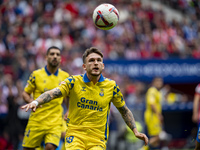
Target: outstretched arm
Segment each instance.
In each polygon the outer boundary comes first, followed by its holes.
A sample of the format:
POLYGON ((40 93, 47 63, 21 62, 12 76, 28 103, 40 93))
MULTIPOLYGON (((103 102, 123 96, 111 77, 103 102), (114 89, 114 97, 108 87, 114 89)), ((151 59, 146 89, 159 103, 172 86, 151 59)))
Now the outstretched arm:
POLYGON ((148 139, 146 135, 142 133, 138 132, 138 131, 135 124, 135 120, 132 113, 125 104, 124 106, 123 106, 119 108, 117 108, 121 114, 124 120, 131 130, 132 130, 136 137, 144 141, 146 146, 148 143, 148 139))
POLYGON ((26 109, 27 112, 29 109, 33 109, 31 110, 35 111, 37 106, 42 104, 45 103, 46 103, 52 100, 53 99, 57 98, 62 96, 62 94, 59 88, 55 88, 42 94, 35 100, 30 103, 25 105, 20 108, 25 109, 26 109))
POLYGON ((25 102, 28 103, 32 102, 33 100, 34 99, 30 96, 32 95, 24 91, 22 92, 22 96, 25 102))
POLYGON ((198 121, 198 113, 199 105, 200 95, 199 94, 195 94, 193 104, 193 113, 192 118, 193 122, 197 123, 198 121))

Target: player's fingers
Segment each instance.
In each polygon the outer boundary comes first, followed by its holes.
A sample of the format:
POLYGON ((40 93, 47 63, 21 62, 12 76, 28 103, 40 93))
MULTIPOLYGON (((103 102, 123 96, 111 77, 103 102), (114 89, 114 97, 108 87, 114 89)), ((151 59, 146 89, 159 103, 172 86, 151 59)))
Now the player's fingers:
POLYGON ((37 107, 33 107, 32 109, 35 113, 36 108, 37 107))
POLYGON ((27 105, 26 109, 26 113, 29 109, 29 105, 27 105))
POLYGON ((145 146, 146 145, 148 144, 148 139, 146 135, 144 135, 145 146))
POLYGON ((64 116, 64 120, 66 121, 67 120, 67 116, 64 116))
POLYGON ((25 109, 26 107, 26 105, 21 106, 21 109, 25 109))

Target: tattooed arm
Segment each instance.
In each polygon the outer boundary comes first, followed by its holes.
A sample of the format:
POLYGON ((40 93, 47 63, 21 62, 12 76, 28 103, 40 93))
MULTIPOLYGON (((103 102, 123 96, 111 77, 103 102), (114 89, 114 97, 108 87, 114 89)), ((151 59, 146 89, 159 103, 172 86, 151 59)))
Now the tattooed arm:
POLYGON ((125 104, 123 107, 118 108, 118 109, 122 116, 125 122, 129 127, 132 131, 135 127, 136 129, 135 120, 132 113, 125 104))
POLYGON ((60 97, 62 97, 62 94, 59 88, 55 88, 42 94, 35 100, 30 103, 25 105, 20 108, 25 109, 26 109, 27 112, 29 109, 33 109, 31 110, 35 111, 37 106, 42 104, 45 103, 46 103, 52 100, 53 99, 60 97))
POLYGON ((132 130, 136 137, 144 141, 146 146, 148 143, 148 139, 146 135, 142 133, 140 133, 138 132, 135 124, 135 120, 132 113, 125 104, 124 106, 123 106, 119 108, 117 108, 121 114, 124 120, 131 130, 132 130))

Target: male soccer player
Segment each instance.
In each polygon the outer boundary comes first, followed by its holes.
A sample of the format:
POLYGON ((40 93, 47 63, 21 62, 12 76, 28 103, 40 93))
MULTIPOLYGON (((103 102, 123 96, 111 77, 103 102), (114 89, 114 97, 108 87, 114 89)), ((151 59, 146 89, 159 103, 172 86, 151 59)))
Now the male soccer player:
POLYGON ((65 146, 66 150, 105 150, 108 137, 108 119, 110 108, 111 102, 115 105, 121 114, 124 120, 131 130, 132 130, 136 137, 144 141, 146 146, 148 139, 146 135, 137 131, 134 118, 131 112, 127 107, 124 100, 121 92, 115 81, 103 77, 102 72, 104 68, 103 59, 103 54, 96 48, 92 47, 87 49, 83 55, 83 69, 87 72, 83 75, 72 76, 63 81, 60 86, 52 90, 48 91, 44 93, 31 103, 30 103, 21 107, 26 110, 31 109, 35 112, 37 106, 44 103, 49 102, 53 102, 55 98, 69 96, 69 113, 67 121, 67 128, 65 140, 65 146))
MULTIPOLYGON (((60 98, 55 98, 55 100, 45 104, 41 107, 35 112, 31 112, 28 123, 26 127, 22 146, 24 150, 34 150, 35 148, 40 146, 43 139, 45 143, 45 150, 55 150, 59 144, 62 130, 62 116, 63 110, 62 106, 63 98, 59 97, 60 98)), ((37 70, 33 72, 30 76, 26 86, 23 92, 23 97, 26 102, 29 103, 33 101, 38 98, 41 94, 45 92, 53 89, 58 86, 63 80, 69 77, 68 73, 60 69, 59 70, 59 66, 61 61, 60 48, 53 46, 47 50, 46 57, 47 65, 43 68, 37 70), (31 94, 34 94, 32 99, 31 94)))
POLYGON ((195 89, 195 92, 193 106, 193 113, 192 118, 193 122, 198 123, 198 130, 196 140, 196 145, 195 150, 200 150, 200 114, 199 116, 200 112, 199 106, 200 96, 200 84, 198 84, 195 89))
POLYGON ((146 124, 148 134, 150 138, 149 139, 149 148, 145 148, 148 149, 160 149, 160 143, 161 141, 166 139, 167 135, 163 130, 163 122, 162 107, 161 103, 162 97, 160 90, 163 86, 163 79, 159 77, 155 77, 152 82, 152 84, 150 88, 148 90, 146 94, 146 109, 144 113, 145 124, 146 124))

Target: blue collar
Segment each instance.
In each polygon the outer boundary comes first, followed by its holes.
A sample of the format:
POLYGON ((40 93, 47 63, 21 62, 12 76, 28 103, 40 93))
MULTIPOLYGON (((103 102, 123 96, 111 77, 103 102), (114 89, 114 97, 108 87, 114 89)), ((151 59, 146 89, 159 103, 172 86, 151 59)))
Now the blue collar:
MULTIPOLYGON (((83 81, 86 83, 90 82, 89 78, 87 77, 86 72, 83 77, 83 81)), ((103 82, 105 80, 102 74, 101 74, 100 78, 98 82, 103 82)))
MULTIPOLYGON (((45 66, 45 72, 46 72, 49 77, 51 74, 47 69, 47 66, 45 66)), ((58 76, 58 68, 57 71, 53 74, 56 76, 58 76)))

